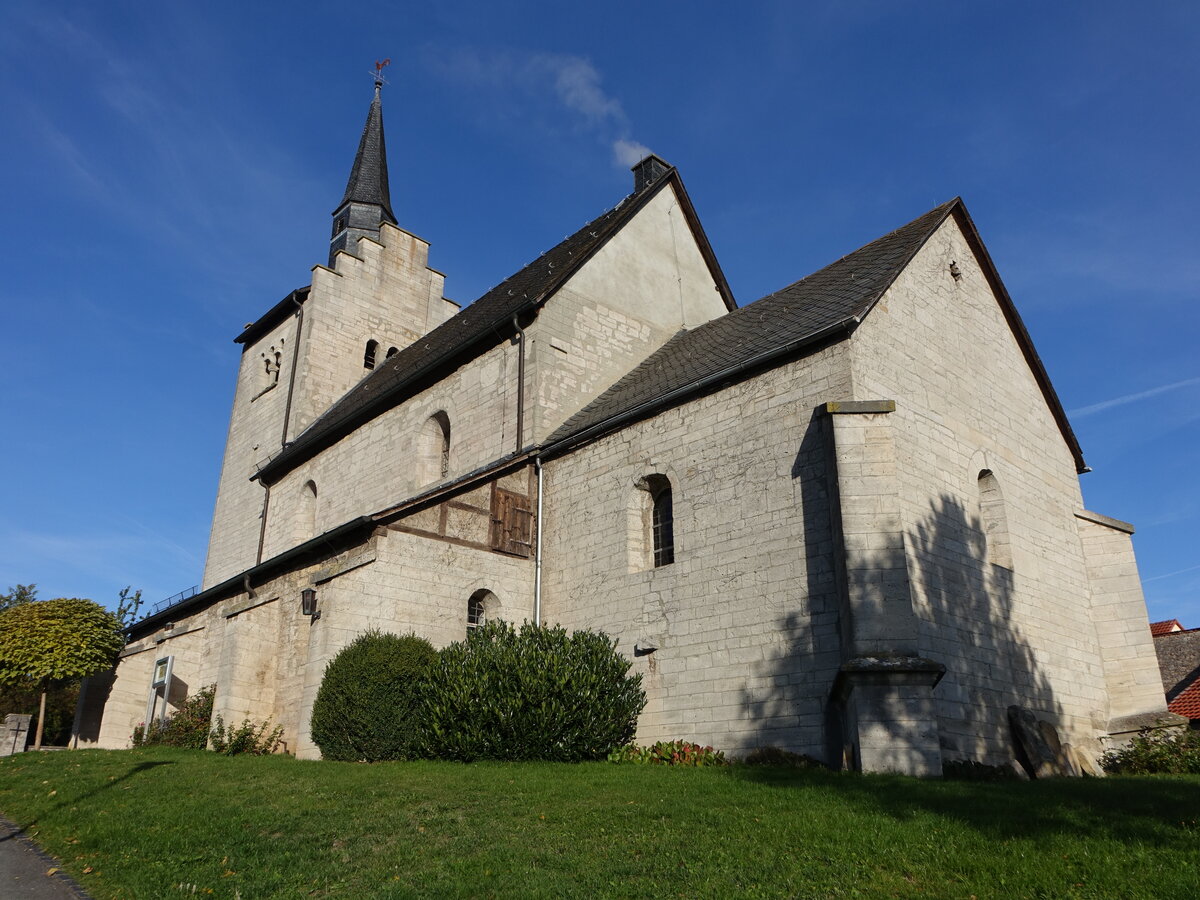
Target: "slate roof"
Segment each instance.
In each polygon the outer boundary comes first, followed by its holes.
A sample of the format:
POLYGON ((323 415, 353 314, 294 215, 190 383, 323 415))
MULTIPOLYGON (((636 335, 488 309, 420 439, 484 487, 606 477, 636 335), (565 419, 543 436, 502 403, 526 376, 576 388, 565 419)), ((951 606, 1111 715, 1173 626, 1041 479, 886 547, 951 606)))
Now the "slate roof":
POLYGON ((960 201, 956 198, 809 276, 737 310, 677 335, 557 430, 547 442, 552 444, 596 427, 610 418, 660 401, 689 386, 740 367, 747 369, 778 355, 816 345, 831 334, 846 333, 858 323, 960 201))
POLYGON ((445 322, 380 364, 255 475, 268 484, 361 424, 400 402, 429 378, 460 364, 482 345, 489 346, 513 333, 511 319, 538 307, 664 187, 672 183, 696 231, 698 241, 728 307, 735 307, 733 299, 676 171, 673 167, 639 192, 628 195, 618 205, 593 220, 492 289, 445 322))
POLYGON ((382 207, 387 219, 395 225, 397 221, 391 209, 386 150, 383 125, 380 86, 377 82, 373 100, 371 104, 344 195, 338 209, 352 201, 378 205, 382 207))
POLYGON ((546 443, 559 453, 590 434, 605 431, 606 423, 625 422, 641 414, 647 415, 709 388, 737 380, 743 373, 809 352, 835 336, 845 337, 852 332, 933 233, 951 215, 956 216, 998 300, 999 304, 1080 472, 1088 471, 1079 445, 1047 373, 973 223, 960 198, 956 198, 799 281, 735 311, 677 335, 557 430, 546 443))

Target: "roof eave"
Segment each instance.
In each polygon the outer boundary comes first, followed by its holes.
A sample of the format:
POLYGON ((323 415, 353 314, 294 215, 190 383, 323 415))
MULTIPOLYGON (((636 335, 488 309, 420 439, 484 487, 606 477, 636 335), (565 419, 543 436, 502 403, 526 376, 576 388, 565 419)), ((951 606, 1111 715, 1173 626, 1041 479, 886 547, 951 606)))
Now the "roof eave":
MULTIPOLYGON (((642 192, 625 197, 619 218, 606 226, 608 233, 585 252, 573 257, 537 295, 529 298, 514 311, 507 313, 479 332, 478 336, 462 345, 453 352, 430 360, 399 382, 380 394, 370 403, 339 422, 317 440, 295 447, 304 435, 250 477, 267 485, 275 483, 296 467, 343 438, 358 427, 397 405, 409 396, 409 388, 440 368, 449 365, 460 365, 475 355, 481 346, 493 346, 496 339, 506 339, 513 317, 534 314, 575 274, 591 259, 654 197, 669 184, 682 186, 673 168, 642 192)), ((471 309, 469 304, 462 312, 471 309)))
POLYGON ((311 284, 294 290, 286 296, 257 320, 249 324, 238 336, 234 338, 234 342, 248 347, 285 319, 289 313, 306 300, 311 288, 311 284))

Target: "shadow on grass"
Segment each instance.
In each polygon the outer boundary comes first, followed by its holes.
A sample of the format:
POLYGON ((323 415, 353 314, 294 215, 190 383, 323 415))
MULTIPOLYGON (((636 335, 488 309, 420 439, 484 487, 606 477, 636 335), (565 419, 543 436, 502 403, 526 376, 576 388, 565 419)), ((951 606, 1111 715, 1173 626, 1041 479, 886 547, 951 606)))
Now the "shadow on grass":
MULTIPOLYGON (((142 762, 134 766, 123 775, 115 777, 98 787, 72 798, 64 798, 55 804, 55 808, 61 808, 68 805, 72 806, 111 789, 138 774, 161 766, 174 765, 174 761, 158 760, 142 762)), ((29 829, 38 824, 39 819, 34 819, 18 826, 16 830, 0 836, 0 843, 25 834, 29 829)))
POLYGON ((932 815, 964 825, 995 839, 1033 839, 1067 835, 1110 839, 1124 844, 1147 843, 1158 846, 1180 843, 1193 847, 1200 829, 1200 779, 1162 776, 1095 779, 1067 778, 1029 782, 989 783, 953 781, 928 781, 900 776, 865 776, 816 770, 802 771, 777 767, 738 766, 730 770, 733 778, 780 788, 831 792, 858 805, 865 812, 879 814, 901 821, 932 815))

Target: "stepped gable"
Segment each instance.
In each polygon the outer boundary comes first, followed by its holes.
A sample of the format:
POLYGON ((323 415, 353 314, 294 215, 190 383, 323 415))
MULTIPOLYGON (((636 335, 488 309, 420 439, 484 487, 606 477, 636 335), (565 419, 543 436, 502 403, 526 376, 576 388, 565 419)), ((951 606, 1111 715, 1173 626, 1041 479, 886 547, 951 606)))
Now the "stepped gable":
POLYGON ((959 202, 956 198, 796 283, 719 318, 680 333, 567 422, 548 440, 551 444, 596 427, 608 419, 643 407, 665 405, 675 392, 683 392, 718 375, 722 384, 735 377, 734 370, 747 369, 785 353, 810 347, 834 334, 849 334, 959 202))
POLYGON ((489 291, 442 324, 386 360, 314 422, 254 476, 268 484, 358 426, 394 406, 408 396, 408 389, 448 364, 459 362, 484 341, 490 346, 502 334, 511 331, 511 319, 541 305, 652 198, 669 183, 674 183, 683 198, 682 184, 672 168, 650 186, 627 196, 615 207, 596 218, 489 291))

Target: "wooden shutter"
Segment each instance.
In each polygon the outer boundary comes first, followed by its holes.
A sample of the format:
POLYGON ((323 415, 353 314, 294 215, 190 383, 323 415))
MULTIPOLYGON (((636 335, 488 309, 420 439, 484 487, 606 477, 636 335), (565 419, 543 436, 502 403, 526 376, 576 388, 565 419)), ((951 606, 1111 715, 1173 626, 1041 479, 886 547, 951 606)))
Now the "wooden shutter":
POLYGON ((493 494, 491 547, 498 551, 524 557, 531 556, 532 513, 528 500, 525 496, 496 487, 493 494))

